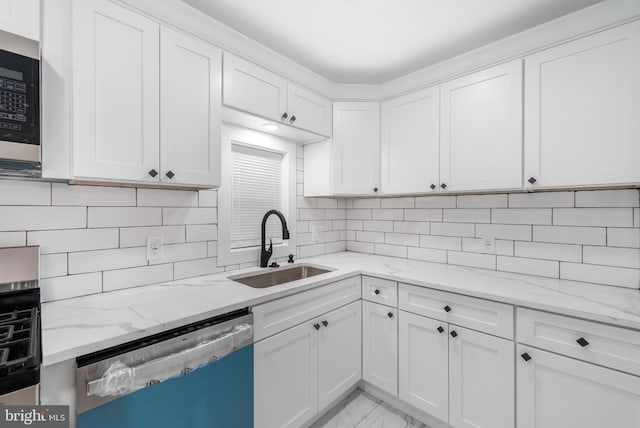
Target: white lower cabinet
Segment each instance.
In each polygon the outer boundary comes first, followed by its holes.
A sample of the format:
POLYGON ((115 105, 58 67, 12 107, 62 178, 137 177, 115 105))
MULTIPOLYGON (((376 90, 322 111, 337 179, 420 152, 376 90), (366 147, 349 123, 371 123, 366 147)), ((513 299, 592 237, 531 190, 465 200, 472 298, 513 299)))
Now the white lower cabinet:
POLYGON ((361 375, 361 305, 359 300, 258 342, 254 346, 254 428, 292 428, 301 426, 360 380, 361 375))
POLYGON ((363 337, 362 341, 363 357, 363 379, 375 386, 394 396, 398 394, 398 326, 397 315, 398 311, 394 308, 369 302, 363 301, 363 337))
POLYGON ((636 428, 640 426, 640 377, 635 376, 543 351, 518 345, 517 388, 518 428, 566 428, 570 427, 591 428, 636 428))

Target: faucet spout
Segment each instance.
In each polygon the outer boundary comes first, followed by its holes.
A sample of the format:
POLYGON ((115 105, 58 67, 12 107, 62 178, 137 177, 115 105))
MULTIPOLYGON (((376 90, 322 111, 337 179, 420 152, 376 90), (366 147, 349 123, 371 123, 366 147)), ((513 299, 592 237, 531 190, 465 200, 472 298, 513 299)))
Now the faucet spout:
POLYGON ((268 219, 271 215, 275 215, 279 218, 282 225, 282 236, 283 240, 290 239, 290 236, 285 217, 280 211, 276 210, 269 210, 264 216, 262 221, 261 230, 261 250, 260 267, 268 267, 268 262, 273 252, 272 243, 270 238, 270 245, 268 249, 265 248, 266 232, 266 223, 268 219))

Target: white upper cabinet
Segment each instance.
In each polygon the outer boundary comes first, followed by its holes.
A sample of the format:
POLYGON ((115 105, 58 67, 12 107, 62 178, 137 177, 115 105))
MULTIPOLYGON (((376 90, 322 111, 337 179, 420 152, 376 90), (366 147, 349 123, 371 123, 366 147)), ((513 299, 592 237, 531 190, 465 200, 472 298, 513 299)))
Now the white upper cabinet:
POLYGON ((221 71, 221 50, 209 44, 166 28, 161 29, 161 167, 160 176, 162 182, 187 184, 216 186, 220 184, 220 175, 221 71))
POLYGON ((0 0, 0 30, 15 34, 35 40, 40 40, 40 0, 0 0))
POLYGON ((360 195, 376 195, 380 190, 380 104, 375 102, 335 102, 333 106, 333 117, 334 123, 331 160, 333 191, 337 194, 360 195))
POLYGON ((304 88, 290 82, 279 75, 241 58, 225 52, 224 56, 223 103, 228 106, 257 116, 279 122, 325 136, 331 136, 332 112, 332 105, 330 100, 304 88))
POLYGON ((544 187, 640 182, 640 54, 640 22, 634 22, 525 57, 525 187, 544 187))
POLYGON ((159 24, 107 0, 84 0, 74 2, 73 19, 73 142, 73 177, 83 179, 105 179, 155 182, 159 181, 159 24))
POLYGON ((441 149, 440 164, 441 188, 448 191, 504 189, 509 188, 520 188, 522 184, 522 60, 516 60, 447 82, 441 85, 441 149))
POLYGON ((439 126, 439 87, 436 86, 387 101, 382 103, 381 144, 381 163, 382 193, 387 194, 423 193, 437 190, 439 185, 439 126))

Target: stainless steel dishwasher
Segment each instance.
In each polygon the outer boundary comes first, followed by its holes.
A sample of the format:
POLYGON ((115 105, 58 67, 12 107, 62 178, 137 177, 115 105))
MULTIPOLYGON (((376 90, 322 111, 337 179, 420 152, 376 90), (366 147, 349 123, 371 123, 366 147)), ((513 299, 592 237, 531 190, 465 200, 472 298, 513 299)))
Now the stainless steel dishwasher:
POLYGON ((209 427, 232 428, 251 428, 253 424, 253 316, 248 309, 243 309, 148 337, 78 358, 76 378, 78 428, 176 428, 198 428, 209 427))

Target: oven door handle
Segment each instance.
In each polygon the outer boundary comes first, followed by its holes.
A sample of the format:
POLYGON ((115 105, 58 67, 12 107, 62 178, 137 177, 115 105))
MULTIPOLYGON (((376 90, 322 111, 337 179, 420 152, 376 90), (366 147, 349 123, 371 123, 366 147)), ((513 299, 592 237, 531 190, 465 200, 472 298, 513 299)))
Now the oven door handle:
POLYGON ((112 364, 100 378, 86 382, 86 390, 87 396, 98 396, 103 397, 125 395, 145 387, 150 386, 181 375, 185 375, 198 368, 202 367, 223 357, 234 351, 251 343, 253 336, 253 327, 249 324, 240 324, 231 331, 212 340, 202 342, 191 348, 171 353, 133 367, 129 367, 119 361, 112 364))

